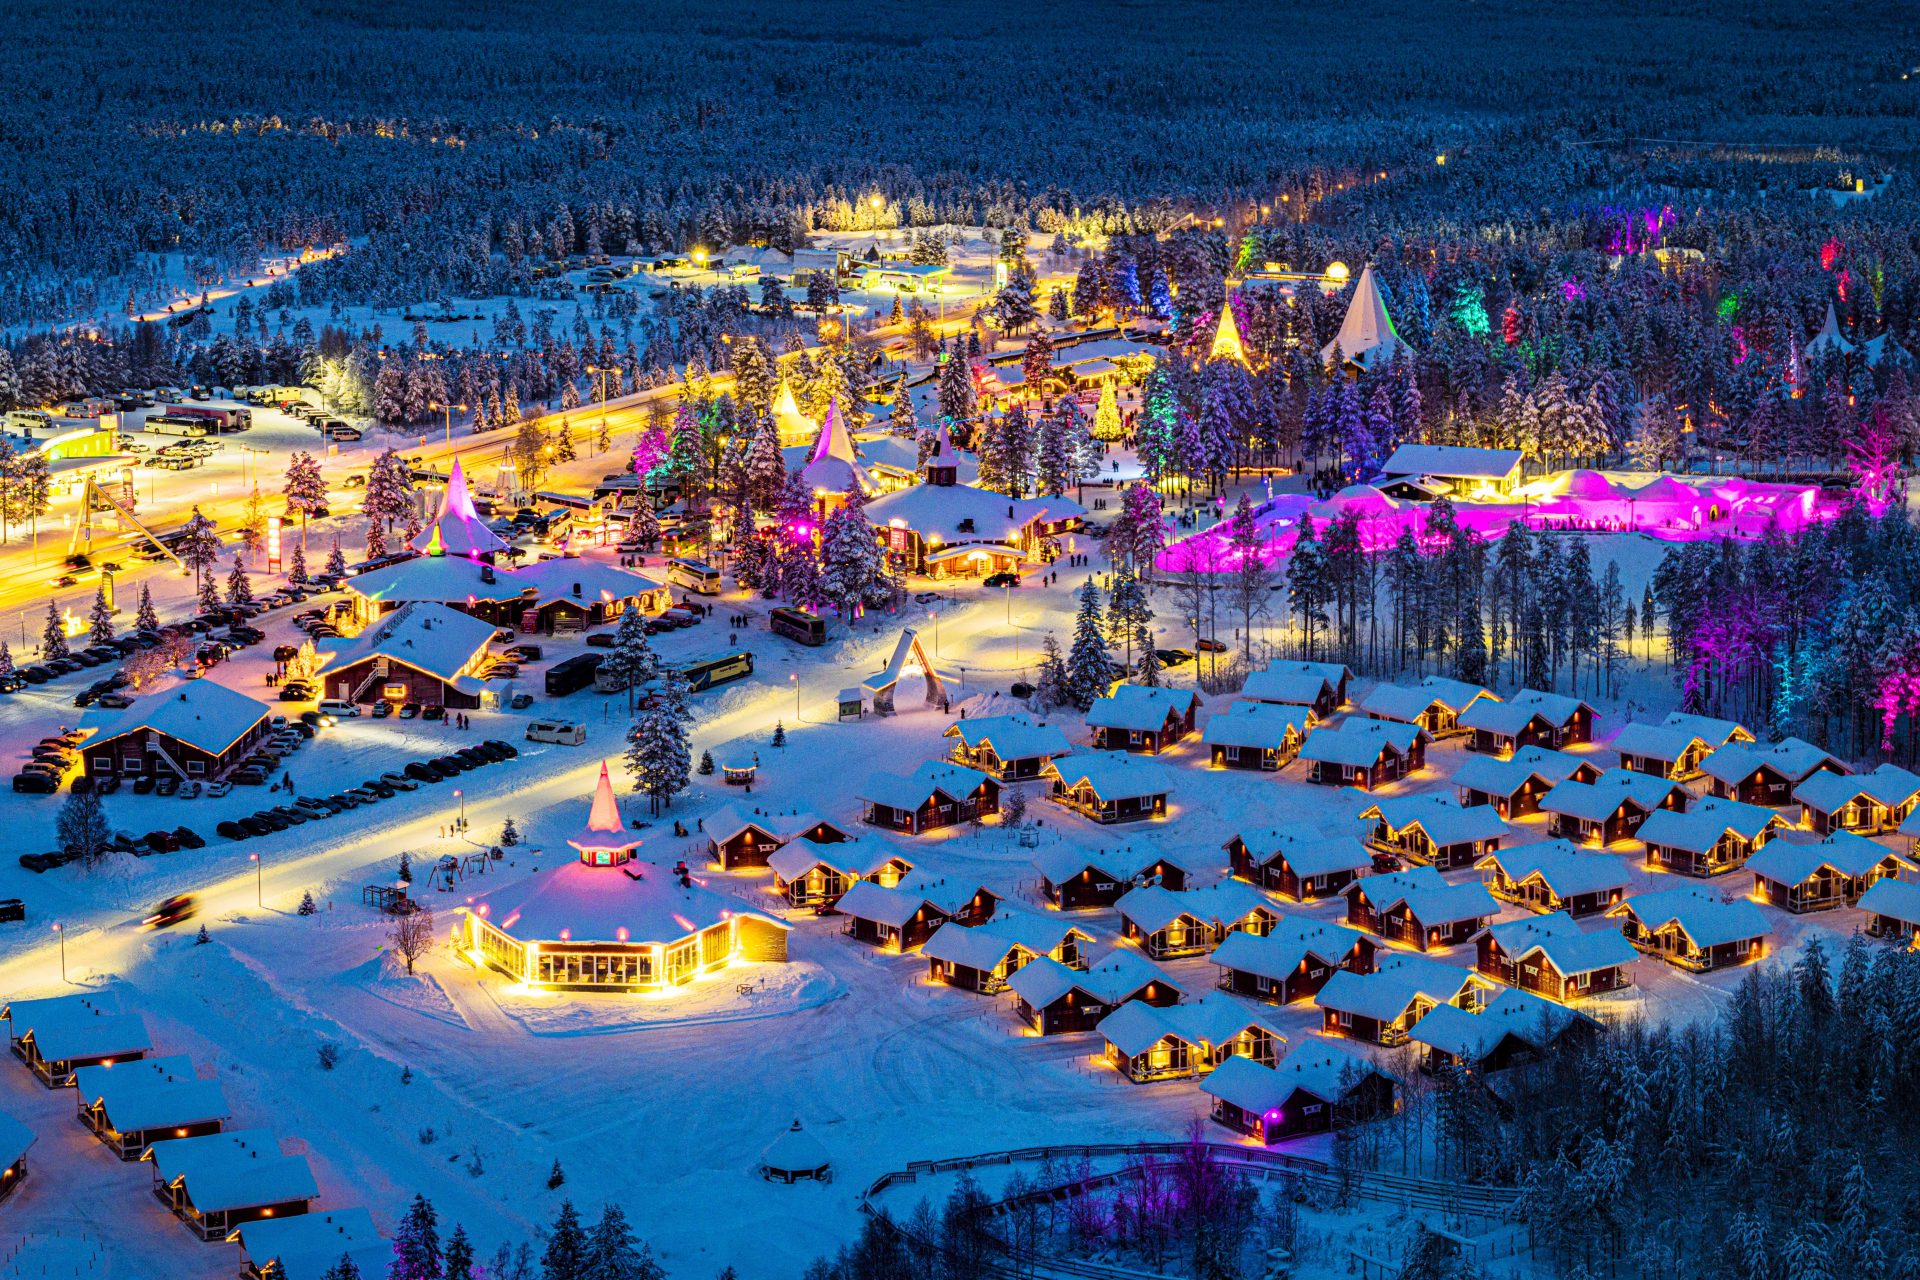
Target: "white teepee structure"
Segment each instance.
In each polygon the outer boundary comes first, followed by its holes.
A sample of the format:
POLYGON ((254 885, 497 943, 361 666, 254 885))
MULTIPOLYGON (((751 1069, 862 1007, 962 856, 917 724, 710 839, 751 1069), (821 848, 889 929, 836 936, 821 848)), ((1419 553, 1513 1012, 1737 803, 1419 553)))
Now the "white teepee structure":
POLYGON ((1805 345, 1802 356, 1809 360, 1817 360, 1831 353, 1846 355, 1853 353, 1857 349, 1855 344, 1845 338, 1840 331, 1834 306, 1829 302, 1822 327, 1805 345))
POLYGON ((771 409, 781 447, 790 447, 807 444, 814 440, 819 430, 818 424, 800 410, 790 384, 784 378, 780 381, 771 409))
POLYGON ((1323 361, 1357 365, 1366 369, 1404 354, 1411 355, 1413 350, 1399 336, 1387 311, 1370 263, 1362 271, 1339 332, 1321 351, 1323 361))

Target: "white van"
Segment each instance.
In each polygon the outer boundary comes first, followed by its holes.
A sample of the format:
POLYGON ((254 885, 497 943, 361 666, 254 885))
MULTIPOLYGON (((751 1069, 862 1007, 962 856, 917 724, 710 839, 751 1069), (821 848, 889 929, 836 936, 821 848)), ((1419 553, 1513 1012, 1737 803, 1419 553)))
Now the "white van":
POLYGON ((326 699, 318 703, 317 710, 324 714, 331 715, 337 718, 358 717, 361 713, 359 707, 351 701, 343 699, 326 699))
POLYGON ((586 740, 585 725, 574 722, 563 722, 533 721, 528 724, 525 737, 529 741, 581 746, 586 740))

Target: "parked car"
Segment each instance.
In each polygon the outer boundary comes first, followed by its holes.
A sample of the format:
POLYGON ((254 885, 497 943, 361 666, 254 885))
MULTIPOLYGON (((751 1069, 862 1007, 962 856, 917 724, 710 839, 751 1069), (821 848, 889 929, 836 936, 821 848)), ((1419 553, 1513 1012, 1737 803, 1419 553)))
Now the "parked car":
POLYGON ((1223 642, 1211 637, 1203 637, 1196 641, 1196 646, 1200 651, 1214 653, 1221 653, 1228 651, 1228 646, 1223 642))
POLYGON ((423 719, 427 721, 444 721, 446 717, 446 710, 443 706, 436 704, 425 707, 422 713, 423 719))
POLYGON ((178 851, 181 846, 178 840, 170 831, 157 830, 149 833, 144 837, 145 844, 155 853, 170 853, 178 851))
POLYGON ((380 780, 398 791, 411 792, 417 790, 420 784, 402 773, 393 771, 389 771, 382 774, 380 780))
POLYGON ((408 701, 401 706, 398 711, 399 718, 406 720, 418 718, 421 714, 423 708, 419 702, 408 701))
POLYGON ((172 834, 182 848, 189 849, 199 849, 205 846, 206 841, 193 830, 185 826, 180 826, 173 829, 172 834))
POLYGON ((442 775, 423 762, 416 761, 408 763, 402 770, 405 776, 413 779, 417 782, 430 784, 442 781, 442 775))
POLYGON ((243 840, 249 838, 250 834, 240 823, 234 820, 224 820, 216 824, 216 833, 224 838, 232 840, 243 840))
POLYGON ((264 822, 257 816, 247 816, 237 820, 240 827, 249 835, 255 837, 261 837, 272 833, 273 828, 264 822))
POLYGON ((1020 578, 1018 574, 1009 572, 1001 572, 986 576, 982 581, 983 587, 991 589, 1011 588, 1020 586, 1020 578))
POLYGON ((13 790, 18 793, 41 794, 52 794, 58 791, 58 781, 42 773, 34 772, 21 772, 13 778, 13 790))
POLYGON ((133 794, 140 796, 151 794, 155 788, 155 779, 150 775, 142 775, 134 780, 132 787, 133 794))
POLYGON ((611 632, 598 632, 587 635, 585 643, 588 647, 593 648, 610 649, 614 647, 615 635, 611 632))
POLYGON ((317 709, 325 714, 339 718, 351 718, 360 716, 360 711, 357 705, 345 699, 328 699, 319 703, 317 709))
POLYGON ((394 711, 393 703, 383 700, 373 704, 370 711, 371 718, 382 719, 391 717, 394 711))
POLYGON ((155 789, 157 795, 164 797, 171 797, 180 789, 181 781, 178 777, 170 775, 158 779, 155 789))
POLYGON ((126 694, 117 692, 102 694, 98 700, 99 707, 114 709, 124 709, 133 705, 134 699, 126 694))
POLYGON ((252 766, 244 766, 235 770, 228 775, 228 781, 237 785, 254 786, 265 785, 267 778, 265 770, 261 768, 252 766))

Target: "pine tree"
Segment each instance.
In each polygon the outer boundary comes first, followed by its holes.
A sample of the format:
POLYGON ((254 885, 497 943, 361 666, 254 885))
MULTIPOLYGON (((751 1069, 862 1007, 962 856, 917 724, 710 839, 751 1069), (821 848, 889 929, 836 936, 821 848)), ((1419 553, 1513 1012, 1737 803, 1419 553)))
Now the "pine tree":
POLYGON ((64 658, 70 656, 70 647, 57 602, 50 599, 48 604, 46 620, 43 631, 42 658, 47 659, 64 658))
POLYGON ((302 544, 296 544, 292 549, 289 559, 288 580, 295 584, 306 584, 309 580, 305 561, 304 548, 302 544))
POLYGON ((400 856, 396 874, 399 881, 409 885, 414 881, 409 852, 403 851, 400 856))
POLYGON ((855 490, 844 503, 829 514, 823 528, 820 548, 821 594, 850 625, 861 607, 877 607, 892 603, 892 579, 882 547, 864 513, 864 496, 855 490))
POLYGON ((1069 702, 1084 713, 1097 698, 1106 696, 1117 674, 1101 624, 1100 592, 1090 576, 1081 589, 1073 639, 1066 661, 1069 702))
POLYGON ((308 451, 295 452, 290 461, 284 482, 283 493, 287 511, 298 516, 301 522, 301 544, 304 548, 307 521, 310 514, 325 506, 327 493, 319 462, 308 451))
POLYGON ((233 566, 226 580, 226 602, 233 607, 252 603, 254 597, 243 561, 237 554, 233 562, 233 566))
POLYGON ((1042 708, 1047 709, 1068 705, 1072 699, 1071 680, 1057 639, 1050 631, 1043 639, 1041 660, 1039 666, 1034 695, 1036 701, 1042 708))
POLYGON ((152 600, 149 584, 143 583, 136 613, 136 628, 140 630, 158 630, 159 622, 152 600))
POLYGON ((1035 494, 1039 496, 1059 497, 1074 479, 1075 467, 1061 412, 1042 417, 1040 422, 1036 460, 1035 494))
POLYGON ((333 540, 325 568, 325 573, 330 577, 343 580, 347 574, 347 564, 344 554, 340 537, 336 534, 333 540))
POLYGON ((695 772, 702 776, 711 776, 715 770, 715 765, 710 750, 703 750, 695 772))
POLYGON ((104 581, 97 589, 95 598, 89 616, 89 643, 94 644, 110 643, 115 637, 115 628, 113 620, 113 610, 107 601, 104 581))
POLYGON ((1104 443, 1112 443, 1121 440, 1125 433, 1118 406, 1115 384, 1111 380, 1103 386, 1096 407, 1092 430, 1093 438, 1104 443))
POLYGON ((296 912, 301 916, 311 916, 317 913, 317 906, 310 891, 305 891, 296 912))
POLYGON ((15 672, 15 665, 8 643, 0 639, 0 679, 13 676, 15 672))
POLYGON ((443 1280, 476 1280, 474 1252, 463 1226, 457 1224, 445 1245, 443 1280))
POLYGON ((651 1280, 660 1273, 648 1246, 637 1241, 623 1212, 617 1204, 609 1203, 603 1209, 602 1216, 590 1234, 583 1274, 586 1280, 651 1280))
POLYGON ((691 781, 691 746, 689 734, 691 712, 686 699, 686 686, 676 667, 663 669, 653 705, 643 710, 628 734, 627 766, 635 780, 636 789, 648 796, 651 812, 656 814, 672 804, 673 797, 687 789, 691 781))
POLYGON ((783 721, 777 721, 771 745, 775 747, 783 747, 787 744, 783 721))
POLYGON ((520 842, 521 837, 517 826, 512 816, 508 816, 503 821, 498 843, 503 847, 509 848, 517 846, 520 842))
POLYGON ((628 692, 629 714, 632 714, 638 687, 656 676, 659 670, 659 662, 650 645, 645 629, 645 618, 638 608, 622 612, 616 628, 613 647, 603 660, 602 669, 607 671, 610 678, 620 680, 628 692))
POLYGON ((442 1280, 443 1262, 437 1227, 437 1216, 430 1202, 422 1195, 416 1194, 395 1234, 388 1280, 442 1280))
MULTIPOLYGON (((571 1201, 565 1201, 561 1207, 551 1228, 541 1262, 541 1280, 589 1280, 586 1264, 589 1241, 571 1201)), ((557 1160, 554 1173, 559 1172, 557 1160)))

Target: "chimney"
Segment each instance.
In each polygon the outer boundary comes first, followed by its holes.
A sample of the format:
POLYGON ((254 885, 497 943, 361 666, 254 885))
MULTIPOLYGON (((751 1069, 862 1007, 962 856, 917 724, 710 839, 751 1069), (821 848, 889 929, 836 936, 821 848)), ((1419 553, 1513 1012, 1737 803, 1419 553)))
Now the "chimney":
POLYGON ((582 596, 582 584, 575 581, 572 585, 572 595, 577 598, 582 596))

